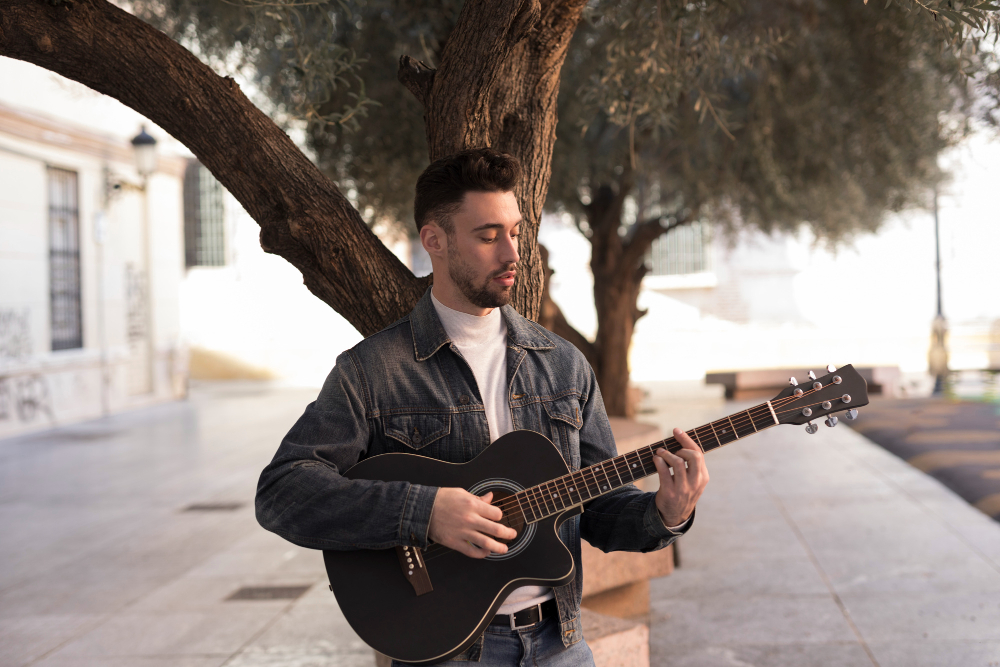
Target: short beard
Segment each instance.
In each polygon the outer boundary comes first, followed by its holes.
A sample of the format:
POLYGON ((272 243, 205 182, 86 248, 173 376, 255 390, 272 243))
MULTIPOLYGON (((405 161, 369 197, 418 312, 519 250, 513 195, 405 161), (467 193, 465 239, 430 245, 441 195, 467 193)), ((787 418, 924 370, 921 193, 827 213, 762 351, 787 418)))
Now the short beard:
POLYGON ((450 259, 449 266, 449 275, 451 279, 470 303, 479 308, 495 308, 510 304, 513 286, 493 286, 493 279, 505 273, 515 270, 516 264, 510 264, 488 276, 483 284, 477 286, 473 281, 473 271, 463 263, 455 260, 449 248, 450 259))

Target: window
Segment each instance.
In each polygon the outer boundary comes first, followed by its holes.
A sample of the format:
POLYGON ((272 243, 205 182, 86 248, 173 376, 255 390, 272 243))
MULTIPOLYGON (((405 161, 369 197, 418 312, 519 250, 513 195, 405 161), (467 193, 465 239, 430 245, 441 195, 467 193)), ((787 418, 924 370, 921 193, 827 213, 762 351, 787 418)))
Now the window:
POLYGON ((187 267, 200 266, 223 266, 225 262, 224 208, 223 201, 224 191, 221 185, 210 172, 195 160, 190 160, 185 173, 184 186, 184 210, 185 262, 187 267))
POLYGON ((656 239, 652 245, 650 252, 651 275, 656 276, 697 274, 710 271, 710 237, 708 224, 698 221, 676 228, 656 239))
POLYGON ((82 347, 81 281, 78 189, 76 172, 60 169, 48 168, 50 276, 51 337, 53 351, 78 348, 82 347))

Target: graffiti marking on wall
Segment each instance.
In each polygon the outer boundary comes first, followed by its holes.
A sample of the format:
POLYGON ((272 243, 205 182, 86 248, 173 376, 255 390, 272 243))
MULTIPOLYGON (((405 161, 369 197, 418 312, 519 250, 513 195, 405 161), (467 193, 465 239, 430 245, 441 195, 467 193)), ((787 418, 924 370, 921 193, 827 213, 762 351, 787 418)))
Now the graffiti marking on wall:
POLYGON ((30 333, 30 311, 27 307, 23 309, 0 309, 0 361, 22 361, 28 358, 32 352, 32 343, 30 333))
POLYGON ((46 416, 50 422, 54 421, 48 384, 45 378, 39 375, 12 377, 0 377, 0 421, 9 421, 16 417, 18 421, 27 423, 35 421, 39 416, 46 416))
POLYGON ((127 335, 130 342, 144 339, 146 335, 146 326, 147 318, 146 311, 148 303, 146 274, 144 270, 138 269, 131 263, 126 263, 125 269, 126 308, 127 316, 127 335))

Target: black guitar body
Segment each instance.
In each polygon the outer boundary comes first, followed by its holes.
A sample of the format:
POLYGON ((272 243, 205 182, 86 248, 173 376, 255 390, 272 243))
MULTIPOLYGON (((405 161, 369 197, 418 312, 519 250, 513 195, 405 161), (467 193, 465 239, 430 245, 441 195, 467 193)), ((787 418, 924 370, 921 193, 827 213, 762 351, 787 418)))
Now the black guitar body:
MULTIPOLYGON (((469 647, 482 633, 508 594, 523 585, 559 586, 569 582, 574 575, 573 557, 557 536, 558 524, 581 510, 570 510, 518 529, 518 538, 508 544, 508 554, 477 560, 435 544, 423 552, 433 590, 418 596, 401 566, 396 550, 324 551, 325 564, 333 592, 350 625, 365 642, 383 654, 404 663, 429 664, 447 660, 469 647)), ((516 431, 499 438, 471 462, 456 465, 413 454, 384 454, 361 461, 345 473, 345 478, 411 482, 429 486, 465 488, 479 496, 492 490, 496 499, 569 473, 561 454, 546 437, 530 431, 516 431)))

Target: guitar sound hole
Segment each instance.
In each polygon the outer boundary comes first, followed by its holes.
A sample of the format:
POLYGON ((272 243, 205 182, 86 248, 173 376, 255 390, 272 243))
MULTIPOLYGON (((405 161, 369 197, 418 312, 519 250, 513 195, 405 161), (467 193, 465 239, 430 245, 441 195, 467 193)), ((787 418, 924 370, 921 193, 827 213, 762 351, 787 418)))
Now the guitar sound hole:
POLYGON ((517 537, 511 540, 499 539, 498 541, 510 546, 519 542, 524 533, 525 523, 524 517, 512 493, 503 489, 492 488, 487 490, 493 491, 494 497, 493 504, 501 507, 504 511, 504 516, 500 523, 514 529, 517 533, 517 537), (508 502, 504 501, 509 498, 512 499, 508 502))

